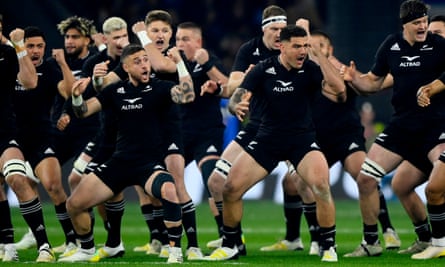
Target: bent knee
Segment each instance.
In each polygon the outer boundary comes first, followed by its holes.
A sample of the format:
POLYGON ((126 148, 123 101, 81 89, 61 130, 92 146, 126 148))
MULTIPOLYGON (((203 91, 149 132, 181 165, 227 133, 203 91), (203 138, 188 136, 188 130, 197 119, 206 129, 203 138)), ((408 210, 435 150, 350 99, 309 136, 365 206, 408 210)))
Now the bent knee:
POLYGON ((428 184, 425 189, 425 193, 427 200, 428 203, 434 205, 441 204, 444 202, 445 198, 444 192, 438 188, 433 187, 428 184))

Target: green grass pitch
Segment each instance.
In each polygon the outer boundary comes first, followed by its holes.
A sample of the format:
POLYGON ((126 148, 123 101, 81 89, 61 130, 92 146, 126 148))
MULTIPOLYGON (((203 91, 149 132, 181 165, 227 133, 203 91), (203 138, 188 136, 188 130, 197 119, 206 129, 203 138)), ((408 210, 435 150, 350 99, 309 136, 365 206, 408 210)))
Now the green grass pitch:
MULTIPOLYGON (((360 243, 362 236, 362 224, 357 201, 336 201, 337 219, 337 235, 336 239, 339 258, 338 263, 323 263, 318 256, 308 256, 309 240, 309 233, 303 217, 301 227, 301 234, 305 247, 305 251, 273 252, 260 252, 260 247, 271 244, 284 237, 284 229, 283 210, 281 205, 268 201, 246 201, 244 209, 243 226, 248 255, 237 260, 221 262, 191 261, 184 260, 183 265, 188 266, 309 266, 330 266, 335 265, 344 267, 351 266, 417 266, 445 266, 445 259, 436 259, 421 261, 411 260, 409 255, 401 255, 394 251, 385 251, 380 257, 360 258, 342 258, 343 254, 351 251, 360 243)), ((123 219, 122 236, 127 253, 121 258, 104 260, 98 263, 66 263, 38 264, 42 267, 60 265, 85 266, 149 266, 166 265, 166 259, 162 259, 139 252, 133 252, 133 247, 145 244, 148 240, 148 232, 137 203, 128 201, 123 219)), ((401 205, 396 201, 390 201, 388 205, 392 222, 402 240, 402 248, 408 247, 415 238, 413 227, 401 205)), ((204 246, 209 241, 217 238, 216 226, 207 204, 200 204, 197 208, 198 237, 200 245, 206 255, 211 251, 204 246)), ((63 237, 60 226, 55 218, 54 209, 51 205, 45 203, 44 208, 45 220, 50 241, 54 247, 63 243, 63 237)), ((1 262, 1 266, 28 266, 35 263, 34 261, 37 256, 36 248, 23 251, 19 251, 20 262, 6 263, 1 262)), ((16 241, 28 230, 17 208, 12 208, 12 214, 16 241)), ((105 232, 100 217, 96 215, 95 239, 97 247, 105 241, 105 232)), ((184 235, 183 241, 184 247, 187 241, 184 235)), ((383 241, 381 234, 381 229, 379 238, 383 241)))

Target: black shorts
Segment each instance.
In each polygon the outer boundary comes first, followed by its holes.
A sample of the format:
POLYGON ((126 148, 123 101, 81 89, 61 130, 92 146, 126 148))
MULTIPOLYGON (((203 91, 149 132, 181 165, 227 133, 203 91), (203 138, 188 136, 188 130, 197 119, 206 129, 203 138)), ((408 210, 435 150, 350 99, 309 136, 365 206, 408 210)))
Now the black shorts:
POLYGON ((170 123, 169 126, 164 129, 162 149, 163 153, 164 153, 163 158, 167 157, 168 155, 175 154, 179 154, 184 155, 184 148, 183 141, 180 124, 176 124, 170 123))
POLYGON ((86 128, 81 131, 79 130, 66 133, 58 131, 55 137, 55 145, 58 159, 61 165, 62 165, 72 157, 78 157, 82 151, 83 152, 85 147, 92 147, 89 141, 94 138, 97 132, 97 128, 86 128))
POLYGON ((11 132, 0 132, 0 155, 7 149, 13 147, 20 148, 16 139, 16 135, 11 132))
POLYGON ((115 144, 107 144, 101 143, 98 147, 97 145, 93 147, 94 151, 94 156, 93 154, 92 158, 85 168, 84 173, 87 174, 96 170, 96 168, 105 162, 110 159, 115 150, 115 144))
POLYGON ((438 121, 434 124, 428 124, 416 122, 411 121, 410 123, 403 121, 393 120, 385 129, 382 133, 377 136, 375 142, 376 143, 408 160, 421 170, 423 171, 429 169, 426 163, 428 153, 437 145, 445 142, 445 138, 442 137, 445 130, 445 121, 438 121))
POLYGON ((138 185, 144 188, 146 183, 148 179, 155 171, 160 170, 166 171, 164 164, 160 162, 152 162, 145 164, 139 164, 132 161, 125 160, 116 158, 113 157, 97 168, 94 172, 113 192, 115 194, 122 192, 126 187, 134 185, 138 185))
POLYGON ((239 131, 236 136, 234 140, 237 143, 243 148, 247 146, 250 142, 256 136, 259 126, 259 125, 251 123, 248 123, 245 128, 239 131))
POLYGON ((18 137, 18 143, 19 143, 24 156, 25 160, 28 161, 33 169, 44 159, 50 157, 57 157, 55 149, 53 137, 51 134, 47 134, 31 133, 33 135, 23 136, 18 137))
POLYGON ((360 151, 366 152, 365 139, 361 130, 360 132, 356 132, 341 134, 336 133, 327 135, 317 135, 317 140, 320 146, 321 150, 325 156, 327 160, 329 166, 331 166, 338 161, 344 162, 345 159, 351 154, 355 152, 360 151))
POLYGON ((315 150, 320 151, 320 148, 315 139, 315 132, 310 132, 296 135, 286 139, 274 137, 275 136, 257 136, 244 148, 246 152, 252 156, 259 165, 266 169, 269 173, 277 166, 280 161, 289 160, 294 166, 298 166, 299 163, 308 152, 315 150))
POLYGON ((220 156, 222 152, 222 148, 224 129, 223 127, 219 128, 211 128, 204 132, 197 133, 191 134, 184 133, 184 156, 186 165, 195 160, 198 164, 201 159, 207 156, 212 155, 220 156))

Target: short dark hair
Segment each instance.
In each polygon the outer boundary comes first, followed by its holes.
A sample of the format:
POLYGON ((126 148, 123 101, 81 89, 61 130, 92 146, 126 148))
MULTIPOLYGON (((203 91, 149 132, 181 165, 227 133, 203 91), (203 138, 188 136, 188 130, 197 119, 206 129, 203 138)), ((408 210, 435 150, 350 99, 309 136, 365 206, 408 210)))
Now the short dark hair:
POLYGON ((151 23, 155 21, 161 21, 166 23, 171 26, 172 24, 172 18, 170 14, 166 11, 162 10, 153 10, 148 12, 145 18, 145 25, 149 25, 151 23))
POLYGON ((141 45, 137 44, 128 44, 123 50, 120 59, 121 63, 123 63, 127 57, 136 53, 140 51, 144 51, 144 49, 141 45))
POLYGON ((195 22, 187 21, 189 22, 184 22, 179 24, 177 27, 177 28, 186 29, 197 29, 201 31, 201 27, 197 24, 195 22))
POLYGON ((179 24, 177 27, 179 29, 186 29, 195 31, 199 33, 199 35, 202 35, 202 31, 201 27, 197 24, 193 22, 187 21, 189 22, 184 22, 179 24))
POLYGON ((46 40, 46 39, 43 31, 39 28, 35 26, 29 26, 24 29, 24 39, 26 40, 27 38, 36 37, 42 37, 45 42, 46 40))
POLYGON ((441 22, 445 23, 445 15, 435 15, 437 16, 433 16, 430 21, 431 22, 441 22))
POLYGON ((311 31, 311 36, 321 36, 325 38, 331 43, 332 43, 331 37, 325 32, 321 30, 315 30, 311 31))
POLYGON ((408 22, 419 18, 428 15, 429 6, 426 4, 421 0, 407 0, 401 4, 400 9, 400 15, 399 13, 400 19, 401 19, 403 24, 408 22))
POLYGON ((293 37, 303 37, 307 36, 307 34, 306 30, 301 27, 294 25, 288 25, 282 29, 280 33, 280 41, 291 41, 289 40, 293 37))
POLYGON ((267 7, 263 10, 262 16, 262 20, 263 20, 270 17, 275 16, 287 16, 286 11, 282 8, 276 5, 271 5, 267 7))

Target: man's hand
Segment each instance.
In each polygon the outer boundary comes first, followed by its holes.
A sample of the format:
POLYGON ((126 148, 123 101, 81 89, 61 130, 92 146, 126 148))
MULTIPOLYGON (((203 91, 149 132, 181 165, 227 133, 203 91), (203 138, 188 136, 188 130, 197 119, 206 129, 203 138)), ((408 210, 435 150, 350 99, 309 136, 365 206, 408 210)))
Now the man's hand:
POLYGON ((11 32, 9 36, 12 43, 13 43, 15 47, 18 46, 24 46, 23 42, 24 38, 24 30, 20 28, 17 28, 12 31, 11 32))
POLYGON ((134 24, 133 23, 132 30, 134 34, 136 34, 141 31, 146 31, 146 27, 144 22, 143 21, 139 21, 134 24))
POLYGON ((106 49, 106 38, 104 34, 102 33, 96 33, 91 36, 92 40, 93 38, 94 44, 98 49, 100 51, 106 49))
POLYGON ((176 64, 178 64, 182 59, 182 58, 179 51, 177 47, 171 47, 167 52, 167 56, 176 64))
POLYGON ((344 68, 340 71, 343 72, 343 77, 344 81, 351 82, 354 80, 354 76, 356 75, 356 66, 354 61, 350 61, 350 65, 348 66, 344 66, 344 68))
POLYGON ((420 87, 418 91, 417 92, 417 101, 418 105, 422 107, 426 107, 430 105, 430 100, 432 87, 430 85, 427 85, 420 87))
POLYGON ((249 110, 250 99, 252 95, 251 91, 246 93, 242 95, 241 102, 239 102, 235 107, 235 114, 237 118, 241 121, 243 121, 248 114, 249 110))
POLYGON ((306 30, 307 34, 310 35, 309 26, 309 20, 303 18, 299 18, 296 22, 296 26, 297 26, 301 27, 306 30))
POLYGON ((57 122, 57 129, 61 131, 64 131, 70 122, 70 116, 68 114, 64 113, 60 116, 60 117, 57 122))
POLYGON ((91 79, 90 77, 86 78, 82 78, 74 82, 72 88, 72 96, 77 97, 81 95, 84 92, 88 85, 91 79))
POLYGON ((202 48, 200 48, 195 52, 194 59, 198 64, 202 65, 206 63, 209 59, 209 56, 208 51, 202 48))
POLYGON ((66 63, 65 58, 64 49, 52 49, 52 56, 56 61, 59 65, 64 64, 66 63))
POLYGON ((108 59, 107 61, 100 63, 99 63, 94 66, 93 73, 93 77, 96 78, 103 77, 107 75, 108 71, 108 65, 110 62, 108 59))
POLYGON ((200 97, 201 96, 202 96, 206 93, 211 94, 215 94, 216 90, 218 89, 218 85, 215 81, 211 80, 207 80, 201 87, 200 97))

